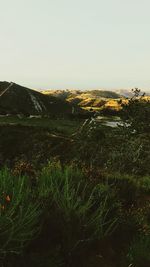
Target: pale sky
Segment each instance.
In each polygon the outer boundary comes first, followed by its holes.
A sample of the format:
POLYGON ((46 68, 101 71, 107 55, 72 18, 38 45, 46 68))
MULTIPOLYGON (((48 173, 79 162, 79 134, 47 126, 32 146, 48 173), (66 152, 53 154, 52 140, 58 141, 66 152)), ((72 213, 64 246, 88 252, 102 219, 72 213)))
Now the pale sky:
POLYGON ((12 81, 33 88, 51 88, 55 89, 76 88, 80 89, 113 88, 128 88, 137 87, 145 89, 150 89, 150 0, 0 0, 0 80, 12 81))

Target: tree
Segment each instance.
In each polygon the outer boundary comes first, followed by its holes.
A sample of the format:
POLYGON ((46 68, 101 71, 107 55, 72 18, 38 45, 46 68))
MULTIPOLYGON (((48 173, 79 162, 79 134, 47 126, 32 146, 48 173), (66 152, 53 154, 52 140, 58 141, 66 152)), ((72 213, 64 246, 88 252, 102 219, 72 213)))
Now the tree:
POLYGON ((124 123, 124 126, 129 129, 127 130, 131 133, 138 133, 136 134, 143 133, 149 133, 150 131, 150 100, 145 97, 145 93, 141 95, 141 90, 137 88, 133 89, 132 90, 134 94, 134 95, 126 104, 122 104, 122 108, 121 117, 124 123))

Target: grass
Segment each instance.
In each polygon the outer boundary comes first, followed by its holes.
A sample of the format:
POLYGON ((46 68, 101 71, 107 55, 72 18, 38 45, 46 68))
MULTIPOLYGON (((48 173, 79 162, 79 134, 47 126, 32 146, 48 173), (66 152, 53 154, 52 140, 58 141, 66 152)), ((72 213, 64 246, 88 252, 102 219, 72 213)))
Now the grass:
POLYGON ((76 131, 80 126, 83 122, 82 120, 78 120, 60 119, 40 118, 19 118, 15 116, 8 116, 3 117, 0 117, 0 125, 16 125, 27 126, 31 126, 45 128, 53 132, 61 133, 66 135, 70 135, 76 131))
MULTIPOLYGON (((77 168, 74 164, 70 165, 61 165, 59 161, 52 161, 38 173, 30 173, 29 177, 25 176, 18 171, 12 174, 7 168, 0 171, 0 256, 6 264, 5 255, 9 264, 3 266, 10 267, 11 256, 11 254, 16 254, 14 263, 11 267, 15 267, 23 265, 20 261, 25 262, 25 265, 38 267, 59 266, 68 267, 81 266, 109 266, 114 267, 110 263, 112 259, 111 252, 113 248, 115 255, 119 262, 121 255, 117 255, 118 251, 118 246, 124 246, 124 251, 128 251, 123 256, 128 265, 133 263, 139 267, 147 267, 147 265, 138 265, 140 262, 149 261, 149 205, 145 208, 138 204, 139 199, 136 193, 137 188, 140 189, 139 179, 143 179, 137 177, 115 173, 110 175, 106 174, 99 180, 95 181, 89 180, 88 172, 77 168), (119 245, 111 244, 113 238, 116 239, 119 229, 123 229, 119 235, 119 245), (140 233, 148 236, 144 238, 144 242, 141 238, 135 241, 135 237, 140 233), (91 259, 94 263, 90 265, 91 259), (129 230, 132 233, 129 237, 129 230), (129 241, 124 242, 124 238, 129 241), (96 255, 101 255, 100 259, 96 255), (36 237, 35 241, 31 240, 36 237)), ((143 178, 144 185, 147 185, 147 179, 143 178)), ((142 190, 141 198, 143 193, 143 184, 141 184, 142 190)), ((121 267, 125 265, 117 265, 121 267)))
MULTIPOLYGON (((102 184, 95 186, 90 186, 86 180, 82 172, 78 169, 74 167, 69 166, 61 167, 59 163, 50 163, 50 165, 43 169, 39 178, 39 193, 40 197, 47 199, 47 205, 51 211, 52 217, 53 217, 55 212, 56 219, 55 226, 58 232, 62 226, 62 231, 61 235, 64 234, 62 242, 65 242, 65 247, 67 246, 68 253, 81 243, 85 244, 87 241, 89 242, 96 239, 100 240, 105 237, 113 233, 117 223, 117 219, 116 210, 118 209, 118 205, 115 206, 115 201, 112 206, 109 206, 110 201, 108 189, 104 195, 104 188, 102 184)), ((51 217, 50 221, 54 220, 51 217)))
MULTIPOLYGON (((51 254, 54 250, 54 255, 58 250, 58 259, 63 257, 64 267, 74 261, 74 256, 79 248, 82 252, 87 248, 91 242, 105 238, 113 233, 117 224, 117 212, 118 206, 114 205, 110 206, 110 200, 108 190, 104 190, 103 185, 100 184, 91 186, 86 180, 84 175, 78 168, 70 166, 62 167, 59 162, 53 162, 44 168, 39 174, 36 180, 36 183, 32 184, 32 179, 25 176, 14 176, 6 169, 0 171, 0 194, 1 198, 0 219, 0 256, 14 254, 19 254, 23 251, 25 246, 35 237, 39 229, 41 229, 41 238, 44 246, 51 254), (46 238, 42 233, 46 231, 46 238)), ((43 253, 43 248, 41 248, 41 253, 43 253)), ((52 259, 47 259, 48 263, 52 259)), ((33 254, 34 249, 32 245, 33 254)), ((39 247, 41 246, 39 241, 39 247)))
POLYGON ((129 250, 126 257, 127 259, 128 264, 132 265, 130 266, 142 267, 146 267, 150 266, 150 236, 139 236, 133 241, 129 248, 129 250))
POLYGON ((20 253, 24 247, 31 239, 35 237, 35 236, 38 231, 39 227, 37 224, 39 220, 40 213, 40 206, 33 195, 29 179, 26 177, 16 177, 11 174, 7 169, 3 169, 5 170, 0 171, 0 257, 4 257, 8 254, 20 253))

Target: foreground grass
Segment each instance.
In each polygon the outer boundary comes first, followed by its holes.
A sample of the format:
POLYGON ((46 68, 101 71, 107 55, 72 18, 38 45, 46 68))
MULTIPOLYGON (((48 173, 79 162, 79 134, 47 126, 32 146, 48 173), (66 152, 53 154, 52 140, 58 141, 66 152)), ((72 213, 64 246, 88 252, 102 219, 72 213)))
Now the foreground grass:
POLYGON ((90 267, 105 266, 116 267, 127 267, 132 264, 138 267, 147 267, 150 263, 149 253, 150 249, 150 243, 149 198, 148 200, 147 190, 143 185, 145 182, 150 184, 150 177, 139 178, 127 175, 123 175, 115 173, 110 175, 105 173, 100 179, 97 174, 97 181, 93 180, 89 177, 88 170, 84 171, 74 166, 62 165, 57 161, 52 161, 42 171, 37 173, 29 170, 31 166, 29 165, 18 164, 18 168, 11 171, 4 169, 0 171, 0 257, 2 266, 11 267, 27 266, 46 267, 50 266, 55 267, 61 266, 66 267, 85 266, 90 267))

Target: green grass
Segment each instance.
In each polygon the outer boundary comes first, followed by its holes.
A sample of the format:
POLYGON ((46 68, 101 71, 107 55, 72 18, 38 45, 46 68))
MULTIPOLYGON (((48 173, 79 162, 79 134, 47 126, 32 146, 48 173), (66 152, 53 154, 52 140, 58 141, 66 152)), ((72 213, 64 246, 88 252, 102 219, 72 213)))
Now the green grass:
POLYGON ((50 163, 47 167, 43 169, 39 178, 39 195, 44 198, 48 199, 48 205, 50 208, 54 206, 56 211, 61 214, 62 221, 68 226, 67 230, 69 235, 69 228, 73 232, 77 231, 81 235, 78 241, 75 242, 81 242, 80 238, 85 239, 83 238, 85 231, 88 239, 100 239, 112 233, 116 225, 117 217, 115 213, 115 209, 117 210, 118 206, 115 207, 115 203, 110 207, 109 199, 110 195, 109 194, 110 188, 104 192, 104 186, 100 184, 91 187, 86 180, 82 172, 78 169, 74 167, 68 166, 62 168, 59 163, 53 164, 50 163))
POLYGON ((7 169, 3 169, 5 170, 0 171, 0 258, 4 257, 8 254, 20 253, 26 244, 36 236, 36 234, 39 230, 40 226, 38 225, 39 221, 39 216, 41 215, 40 206, 33 194, 29 178, 25 177, 16 177, 10 173, 7 169))
MULTIPOLYGON (((150 258, 149 255, 149 206, 142 206, 138 206, 138 199, 136 191, 142 178, 115 173, 110 175, 102 176, 104 178, 96 181, 89 180, 89 175, 74 164, 70 165, 63 165, 57 160, 53 160, 40 171, 28 177, 3 169, 0 172, 0 264, 8 259, 9 265, 2 264, 7 267, 16 267, 20 266, 18 260, 25 261, 26 266, 49 267, 47 266, 85 266, 90 267, 103 266, 115 266, 103 264, 104 260, 107 264, 107 258, 111 261, 111 254, 109 248, 113 247, 114 252, 118 260, 123 260, 119 257, 124 257, 124 262, 128 264, 134 264, 138 267, 146 267, 150 265, 141 265, 144 261, 149 263, 150 258), (119 230, 119 247, 123 241, 126 235, 130 235, 124 245, 123 250, 121 255, 117 255, 118 252, 117 243, 111 244, 113 236, 118 235, 119 230), (88 256, 97 262, 97 255, 103 255, 99 260, 99 265, 95 264, 91 265, 88 262, 88 256), (143 237, 135 239, 140 230, 143 237), (12 256, 14 259, 14 265, 11 261, 12 256), (94 254, 90 256, 91 250, 94 254), (80 265, 80 260, 84 262, 80 265), (35 236, 37 240, 33 240, 35 236), (84 253, 88 253, 86 257, 84 253), (145 233, 148 234, 145 238, 145 233)), ((144 189, 149 183, 148 177, 143 177, 144 189)), ((121 267, 126 266, 122 264, 117 266, 121 267)), ((22 165, 17 167, 21 169, 22 165)))
POLYGON ((144 267, 146 267, 150 266, 150 236, 146 236, 142 235, 144 236, 140 236, 133 241, 129 249, 127 256, 126 255, 127 259, 128 266, 144 267))
POLYGON ((104 190, 103 185, 91 186, 85 178, 84 174, 77 167, 67 166, 62 167, 59 162, 55 161, 47 166, 37 175, 35 184, 33 186, 31 178, 24 176, 16 176, 6 169, 0 171, 0 256, 7 256, 8 260, 11 255, 19 254, 26 251, 24 249, 26 244, 31 246, 33 255, 37 253, 34 248, 38 246, 41 254, 46 253, 47 257, 41 265, 38 265, 40 257, 36 266, 59 266, 61 259, 65 262, 63 266, 70 266, 69 263, 74 260, 74 256, 79 249, 81 254, 87 246, 91 243, 109 236, 113 233, 117 225, 118 217, 116 212, 119 208, 113 203, 110 207, 110 200, 108 190, 104 190), (39 231, 39 237, 32 244, 31 241, 39 231), (54 261, 58 262, 56 265, 54 261))
POLYGON ((21 118, 21 119, 15 116, 6 117, 6 116, 4 117, 0 117, 0 125, 16 125, 29 126, 40 127, 45 128, 54 132, 61 133, 66 135, 70 135, 76 131, 80 126, 83 122, 82 120, 78 120, 60 119, 40 118, 21 118))

